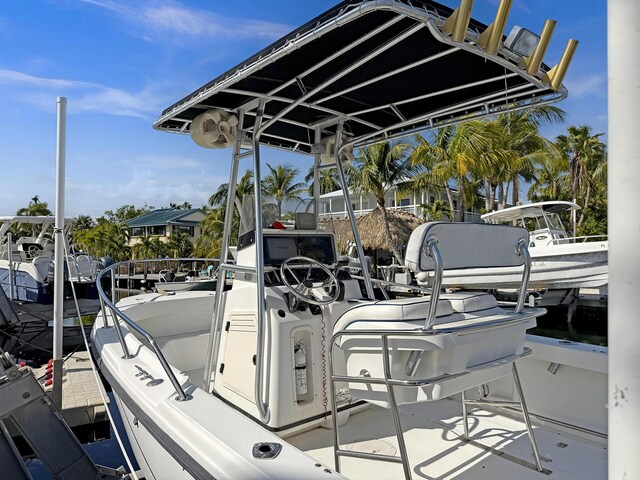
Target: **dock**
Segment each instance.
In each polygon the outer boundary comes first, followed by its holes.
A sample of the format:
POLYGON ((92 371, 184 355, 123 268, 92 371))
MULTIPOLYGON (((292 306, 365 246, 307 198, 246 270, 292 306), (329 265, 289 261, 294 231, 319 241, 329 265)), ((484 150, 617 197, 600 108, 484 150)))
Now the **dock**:
MULTIPOLYGON (((91 367, 91 361, 89 351, 75 352, 63 362, 62 415, 66 423, 71 427, 102 422, 108 419, 106 411, 101 396, 101 391, 108 403, 107 395, 101 382, 97 382, 91 367)), ((51 378, 48 374, 47 365, 38 368, 32 369, 35 377, 51 399, 53 384, 46 381, 51 378)))

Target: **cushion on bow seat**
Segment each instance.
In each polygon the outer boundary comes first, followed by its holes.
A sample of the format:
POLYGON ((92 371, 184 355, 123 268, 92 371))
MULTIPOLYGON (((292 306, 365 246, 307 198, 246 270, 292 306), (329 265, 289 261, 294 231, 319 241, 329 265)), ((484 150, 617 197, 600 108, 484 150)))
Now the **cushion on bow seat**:
POLYGON ((468 313, 491 309, 497 307, 497 302, 494 296, 490 294, 482 292, 470 292, 461 291, 457 292, 449 293, 439 295, 441 299, 449 301, 454 311, 460 313, 468 313))
MULTIPOLYGON (((381 322, 394 322, 398 324, 387 328, 410 329, 424 326, 430 303, 430 297, 403 298, 362 303, 346 311, 335 324, 334 331, 343 330, 355 323, 363 323, 355 328, 363 329, 376 328, 365 324, 381 322)), ((451 303, 447 300, 439 300, 436 312, 436 322, 454 313, 451 303)))

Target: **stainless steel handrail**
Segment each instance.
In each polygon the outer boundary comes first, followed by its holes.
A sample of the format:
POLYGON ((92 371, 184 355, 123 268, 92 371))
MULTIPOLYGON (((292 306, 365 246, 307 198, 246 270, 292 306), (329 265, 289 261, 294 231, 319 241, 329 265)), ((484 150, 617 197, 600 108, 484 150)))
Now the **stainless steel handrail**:
MULTIPOLYGON (((424 248, 427 255, 433 258, 435 271, 433 281, 431 297, 429 301, 429 308, 422 331, 428 332, 432 330, 436 320, 437 308, 440 297, 443 273, 443 261, 442 256, 438 248, 438 240, 435 238, 428 238, 425 243, 424 248)), ((524 306, 530 274, 530 257, 527 246, 527 241, 522 237, 518 242, 515 250, 517 255, 523 257, 523 272, 521 284, 517 302, 514 310, 514 314, 518 314, 522 312, 524 306)), ((409 355, 406 366, 405 373, 410 376, 414 376, 422 360, 423 352, 418 350, 414 350, 409 355)))
POLYGON ((518 243, 516 249, 517 254, 524 257, 523 260, 523 272, 520 289, 515 309, 515 313, 519 313, 523 310, 530 277, 531 265, 531 259, 526 240, 522 238, 518 243))
POLYGON ((176 259, 149 259, 126 261, 116 263, 102 270, 98 275, 96 284, 99 295, 105 327, 107 327, 107 315, 105 307, 110 311, 116 332, 124 354, 124 358, 128 359, 137 356, 130 353, 120 327, 119 322, 121 319, 129 327, 146 339, 150 347, 156 356, 177 394, 176 400, 183 401, 190 399, 191 397, 187 395, 177 379, 156 341, 152 335, 122 312, 108 296, 102 286, 102 278, 109 274, 111 277, 110 281, 112 288, 112 296, 115 301, 115 271, 123 265, 129 266, 138 263, 143 263, 163 261, 202 261, 215 262, 219 259, 193 258, 180 258, 176 259))
POLYGON ((604 241, 608 240, 608 235, 588 235, 584 236, 561 238, 556 238, 550 240, 549 244, 555 245, 559 245, 575 243, 589 243, 589 241, 604 241))
MULTIPOLYGON (((422 293, 430 295, 433 290, 429 287, 423 287, 415 285, 410 285, 389 281, 375 278, 371 278, 371 282, 382 286, 397 287, 422 293)), ((350 274, 351 278, 360 280, 364 280, 364 277, 356 275, 350 274)), ((341 267, 344 269, 348 269, 350 267, 341 267)))
MULTIPOLYGON (((450 374, 443 374, 428 378, 410 378, 404 379, 394 378, 391 373, 390 357, 392 350, 389 340, 394 337, 407 337, 435 335, 471 330, 468 325, 464 327, 436 331, 432 330, 416 329, 410 331, 373 329, 369 330, 342 330, 334 333, 329 344, 329 353, 328 357, 330 397, 334 447, 334 459, 336 470, 340 472, 340 456, 346 456, 401 463, 405 473, 405 478, 410 479, 411 475, 398 407, 393 387, 408 387, 421 388, 435 383, 449 381, 472 373, 469 369, 450 374), (362 452, 351 452, 340 449, 338 414, 336 398, 336 382, 346 382, 363 384, 368 386, 375 385, 385 385, 389 400, 389 406, 392 412, 399 450, 399 457, 380 454, 376 455, 362 452), (347 374, 343 375, 337 375, 334 369, 335 363, 334 354, 336 345, 339 339, 345 336, 375 336, 380 338, 383 364, 383 377, 373 377, 365 375, 355 377, 347 374)), ((486 326, 490 328, 526 321, 522 318, 515 320, 511 318, 500 321, 487 322, 486 326)), ((519 354, 508 355, 499 359, 505 362, 512 362, 533 352, 525 346, 523 352, 519 354)), ((534 438, 530 436, 539 469, 540 464, 534 438)), ((527 415, 526 407, 522 406, 529 432, 530 424, 527 415)), ((492 366, 494 362, 488 362, 475 367, 492 366)), ((523 313, 514 312, 519 318, 523 313)), ((521 387, 517 386, 518 390, 521 395, 521 387)))

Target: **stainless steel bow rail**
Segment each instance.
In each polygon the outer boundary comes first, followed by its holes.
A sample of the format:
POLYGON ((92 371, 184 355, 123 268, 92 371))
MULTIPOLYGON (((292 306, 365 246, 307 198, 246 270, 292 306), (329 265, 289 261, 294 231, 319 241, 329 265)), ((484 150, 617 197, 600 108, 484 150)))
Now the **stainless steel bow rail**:
MULTIPOLYGON (((191 397, 186 394, 176 377, 153 336, 130 318, 115 305, 114 301, 116 297, 116 272, 122 266, 126 266, 129 273, 131 267, 141 263, 145 266, 152 262, 156 263, 169 261, 174 262, 218 262, 218 259, 192 258, 181 258, 179 259, 157 259, 139 260, 119 262, 106 268, 99 273, 97 281, 97 287, 99 294, 104 327, 108 327, 107 309, 111 313, 111 317, 114 323, 115 330, 124 354, 123 358, 127 359, 134 358, 136 355, 131 354, 128 348, 120 327, 120 320, 140 335, 147 341, 148 345, 155 354, 164 371, 176 392, 178 401, 183 401, 187 400, 191 397), (109 276, 111 281, 111 299, 104 290, 103 285, 103 279, 109 276)), ((223 277, 218 281, 224 281, 223 277)))

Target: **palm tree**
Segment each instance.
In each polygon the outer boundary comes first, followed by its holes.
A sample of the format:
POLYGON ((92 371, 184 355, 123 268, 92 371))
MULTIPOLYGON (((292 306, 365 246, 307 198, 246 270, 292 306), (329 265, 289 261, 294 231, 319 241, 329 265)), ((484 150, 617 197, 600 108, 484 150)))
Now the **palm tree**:
MULTIPOLYGON (((235 194, 236 197, 234 201, 239 212, 240 211, 243 198, 247 195, 253 195, 254 191, 253 171, 248 169, 237 183, 235 194)), ((229 183, 224 183, 219 186, 217 191, 210 197, 208 202, 211 207, 220 206, 226 206, 229 190, 229 183)))
POLYGON ((451 211, 455 211, 452 189, 449 184, 452 180, 456 184, 460 213, 460 221, 464 221, 466 208, 469 202, 469 194, 476 189, 467 187, 483 168, 482 161, 486 158, 483 154, 490 151, 493 139, 485 124, 479 121, 469 121, 455 127, 451 126, 440 128, 430 143, 422 137, 418 137, 418 145, 410 156, 412 164, 422 166, 425 170, 414 177, 413 183, 416 188, 421 188, 428 184, 442 185, 446 191, 451 211))
POLYGON ((52 211, 48 207, 47 202, 40 202, 38 194, 31 198, 29 203, 27 207, 23 207, 16 212, 16 216, 45 216, 52 215, 52 211))
POLYGON ((90 216, 86 215, 79 215, 78 217, 74 218, 70 232, 73 243, 78 243, 77 239, 78 233, 89 230, 96 226, 95 222, 90 216))
MULTIPOLYGON (((547 124, 557 123, 564 120, 565 112, 557 107, 546 105, 500 115, 493 120, 486 123, 490 134, 494 136, 491 150, 485 153, 487 161, 482 163, 488 170, 487 178, 493 178, 495 182, 490 182, 503 192, 500 201, 501 208, 505 208, 510 184, 513 184, 513 204, 517 203, 519 198, 519 178, 531 182, 534 178, 535 166, 559 154, 553 143, 542 137, 539 133, 539 126, 547 124)), ((493 201, 487 201, 487 210, 491 210, 493 206, 493 201)), ((488 193, 492 200, 495 194, 495 190, 488 193)))
POLYGON ((559 200, 570 200, 570 194, 568 190, 565 186, 567 183, 566 178, 569 165, 568 160, 563 156, 555 156, 557 157, 547 159, 541 162, 537 167, 535 171, 533 182, 530 187, 527 194, 528 199, 532 201, 559 200))
POLYGON ((209 210, 205 218, 200 224, 201 234, 195 242, 194 255, 198 257, 207 258, 219 258, 220 254, 222 237, 223 233, 225 209, 221 207, 209 210))
POLYGON ((181 231, 177 230, 173 230, 171 235, 166 245, 167 250, 176 258, 181 258, 188 257, 192 253, 193 249, 193 245, 188 235, 181 231))
POLYGON ((148 235, 141 238, 140 242, 133 246, 134 255, 139 259, 164 257, 167 252, 167 245, 158 238, 148 235))
POLYGON ((187 210, 192 208, 192 204, 186 201, 181 204, 177 204, 173 202, 170 202, 169 207, 169 208, 181 210, 187 210))
POLYGON ((569 126, 567 135, 556 136, 556 144, 563 154, 569 160, 569 170, 568 181, 572 197, 577 199, 581 196, 583 209, 578 225, 581 225, 585 218, 585 214, 588 209, 591 194, 595 183, 602 180, 606 174, 606 146, 599 140, 603 133, 592 135, 590 125, 569 126))
POLYGON ((298 174, 298 169, 293 167, 279 165, 275 168, 268 164, 267 165, 270 171, 269 175, 264 178, 263 183, 263 190, 265 195, 275 199, 277 206, 278 218, 282 218, 282 204, 284 200, 291 199, 301 199, 300 194, 303 193, 306 187, 304 183, 294 183, 295 178, 298 174))
POLYGON ((98 224, 90 229, 78 230, 73 234, 74 243, 81 245, 95 257, 110 256, 118 261, 126 260, 130 258, 131 250, 128 246, 128 230, 121 224, 113 223, 103 218, 98 220, 98 224))
MULTIPOLYGON (((335 169, 323 169, 319 171, 319 179, 320 195, 338 190, 341 188, 337 178, 335 169)), ((308 191, 309 196, 313 196, 313 190, 314 168, 312 165, 304 179, 305 182, 309 184, 308 191)))
MULTIPOLYGON (((224 232, 224 217, 229 194, 229 184, 225 183, 220 185, 217 191, 209 198, 208 202, 211 207, 206 209, 206 218, 200 223, 201 231, 201 236, 196 240, 195 244, 194 253, 199 257, 214 258, 220 255, 221 240, 224 232)), ((236 184, 234 203, 235 207, 231 221, 231 227, 230 240, 232 243, 237 241, 240 214, 243 199, 254 194, 254 178, 252 170, 247 170, 236 184)))
POLYGON ((384 142, 361 148, 352 164, 348 168, 348 176, 350 185, 355 192, 371 194, 376 198, 377 207, 381 209, 385 232, 389 245, 392 245, 392 252, 399 264, 403 263, 402 253, 394 243, 390 232, 388 216, 385 203, 385 196, 393 187, 407 188, 407 182, 415 170, 409 158, 409 151, 413 146, 405 140, 384 142))
POLYGON ((453 213, 450 208, 447 202, 438 199, 434 201, 431 205, 422 203, 418 205, 421 210, 423 214, 423 219, 426 221, 440 221, 444 215, 452 221, 453 221, 453 213))

